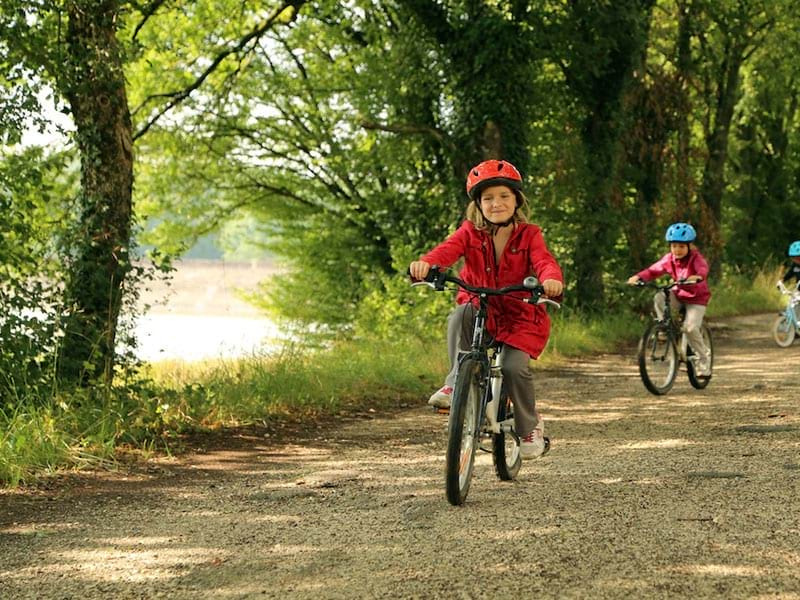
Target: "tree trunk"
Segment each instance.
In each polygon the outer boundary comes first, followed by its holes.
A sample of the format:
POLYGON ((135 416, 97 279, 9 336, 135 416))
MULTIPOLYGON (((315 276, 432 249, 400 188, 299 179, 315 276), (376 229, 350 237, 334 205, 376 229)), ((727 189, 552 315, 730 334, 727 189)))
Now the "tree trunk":
POLYGON ((723 65, 718 76, 715 113, 713 125, 706 139, 707 155, 699 197, 701 214, 699 221, 701 241, 709 259, 710 270, 709 275, 712 279, 720 279, 723 245, 721 228, 722 214, 722 200, 725 184, 725 166, 727 161, 729 134, 739 89, 740 70, 743 60, 744 48, 737 44, 729 44, 726 48, 723 65))
POLYGON ((691 101, 689 95, 689 86, 692 73, 692 60, 691 39, 692 15, 686 2, 678 2, 678 30, 676 58, 677 79, 679 83, 681 104, 678 108, 677 143, 676 159, 677 163, 677 179, 675 191, 676 207, 676 212, 680 220, 689 220, 690 202, 692 195, 692 178, 689 163, 690 158, 691 136, 689 121, 691 109, 691 101))
POLYGON ((59 355, 59 375, 66 380, 84 385, 100 376, 109 385, 113 377, 117 323, 122 303, 122 285, 130 268, 129 253, 133 172, 132 129, 119 46, 116 37, 119 6, 117 0, 80 0, 67 3, 68 20, 67 41, 69 61, 62 84, 75 121, 81 164, 81 225, 65 294, 69 312, 66 319, 65 334, 59 355))
POLYGON ((575 65, 595 65, 592 69, 567 68, 567 83, 581 102, 586 113, 581 129, 585 165, 586 181, 577 217, 577 236, 573 258, 577 288, 577 303, 584 309, 601 310, 605 303, 605 291, 603 281, 606 260, 618 237, 622 206, 616 199, 621 198, 619 169, 622 152, 621 137, 627 117, 621 100, 641 63, 647 43, 653 2, 649 0, 631 0, 612 4, 613 8, 602 8, 576 3, 572 5, 572 19, 576 39, 581 41, 575 65), (598 32, 614 41, 602 55, 598 55, 596 46, 592 41, 598 32))

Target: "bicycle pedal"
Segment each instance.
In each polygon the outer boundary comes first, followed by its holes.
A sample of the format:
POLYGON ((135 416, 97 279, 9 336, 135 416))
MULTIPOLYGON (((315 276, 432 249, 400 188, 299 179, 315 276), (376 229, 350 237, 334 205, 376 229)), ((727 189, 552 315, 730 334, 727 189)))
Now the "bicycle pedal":
POLYGON ((450 410, 449 407, 445 408, 446 407, 433 407, 434 412, 435 412, 440 415, 449 415, 450 410))

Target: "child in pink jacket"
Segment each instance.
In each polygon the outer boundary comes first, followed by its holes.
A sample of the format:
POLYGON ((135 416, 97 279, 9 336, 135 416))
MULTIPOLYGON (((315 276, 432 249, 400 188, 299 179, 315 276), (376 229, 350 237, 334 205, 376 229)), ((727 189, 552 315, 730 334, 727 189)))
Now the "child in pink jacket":
MULTIPOLYGON (((693 285, 678 285, 670 291, 670 299, 671 309, 677 312, 682 305, 686 310, 683 329, 686 333, 689 345, 698 357, 697 374, 702 377, 710 375, 710 352, 703 339, 701 328, 707 305, 711 296, 707 283, 708 269, 707 261, 695 246, 696 232, 693 226, 687 223, 673 223, 667 230, 665 237, 670 246, 670 252, 666 254, 657 262, 629 278, 628 283, 634 285, 641 281, 649 281, 667 273, 675 281, 685 281, 693 285)), ((663 294, 659 292, 655 295, 654 306, 657 318, 662 320, 665 310, 665 302, 663 294)))

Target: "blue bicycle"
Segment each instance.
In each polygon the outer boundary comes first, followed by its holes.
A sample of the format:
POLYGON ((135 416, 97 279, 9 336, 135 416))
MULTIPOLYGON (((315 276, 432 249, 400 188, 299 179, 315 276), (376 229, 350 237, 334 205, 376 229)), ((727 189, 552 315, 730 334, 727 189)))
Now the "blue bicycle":
POLYGON ((789 296, 789 301, 785 309, 775 321, 772 328, 773 337, 778 346, 785 348, 791 346, 800 327, 797 315, 797 307, 800 303, 800 282, 798 282, 798 288, 792 291, 788 290, 783 284, 783 282, 779 282, 778 287, 784 295, 789 296))

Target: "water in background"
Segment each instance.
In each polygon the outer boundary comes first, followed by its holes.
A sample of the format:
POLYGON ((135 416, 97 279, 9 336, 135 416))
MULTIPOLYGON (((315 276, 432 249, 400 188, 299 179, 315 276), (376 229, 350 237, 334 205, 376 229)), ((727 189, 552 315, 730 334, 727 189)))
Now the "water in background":
POLYGON ((170 285, 159 283, 142 294, 142 304, 149 304, 153 307, 137 321, 135 329, 138 341, 137 354, 142 360, 153 361, 168 359, 196 360, 206 358, 231 358, 267 351, 278 347, 282 336, 277 326, 240 298, 239 291, 253 291, 259 282, 267 279, 277 271, 274 265, 262 263, 237 263, 209 260, 186 260, 178 263, 170 285))

